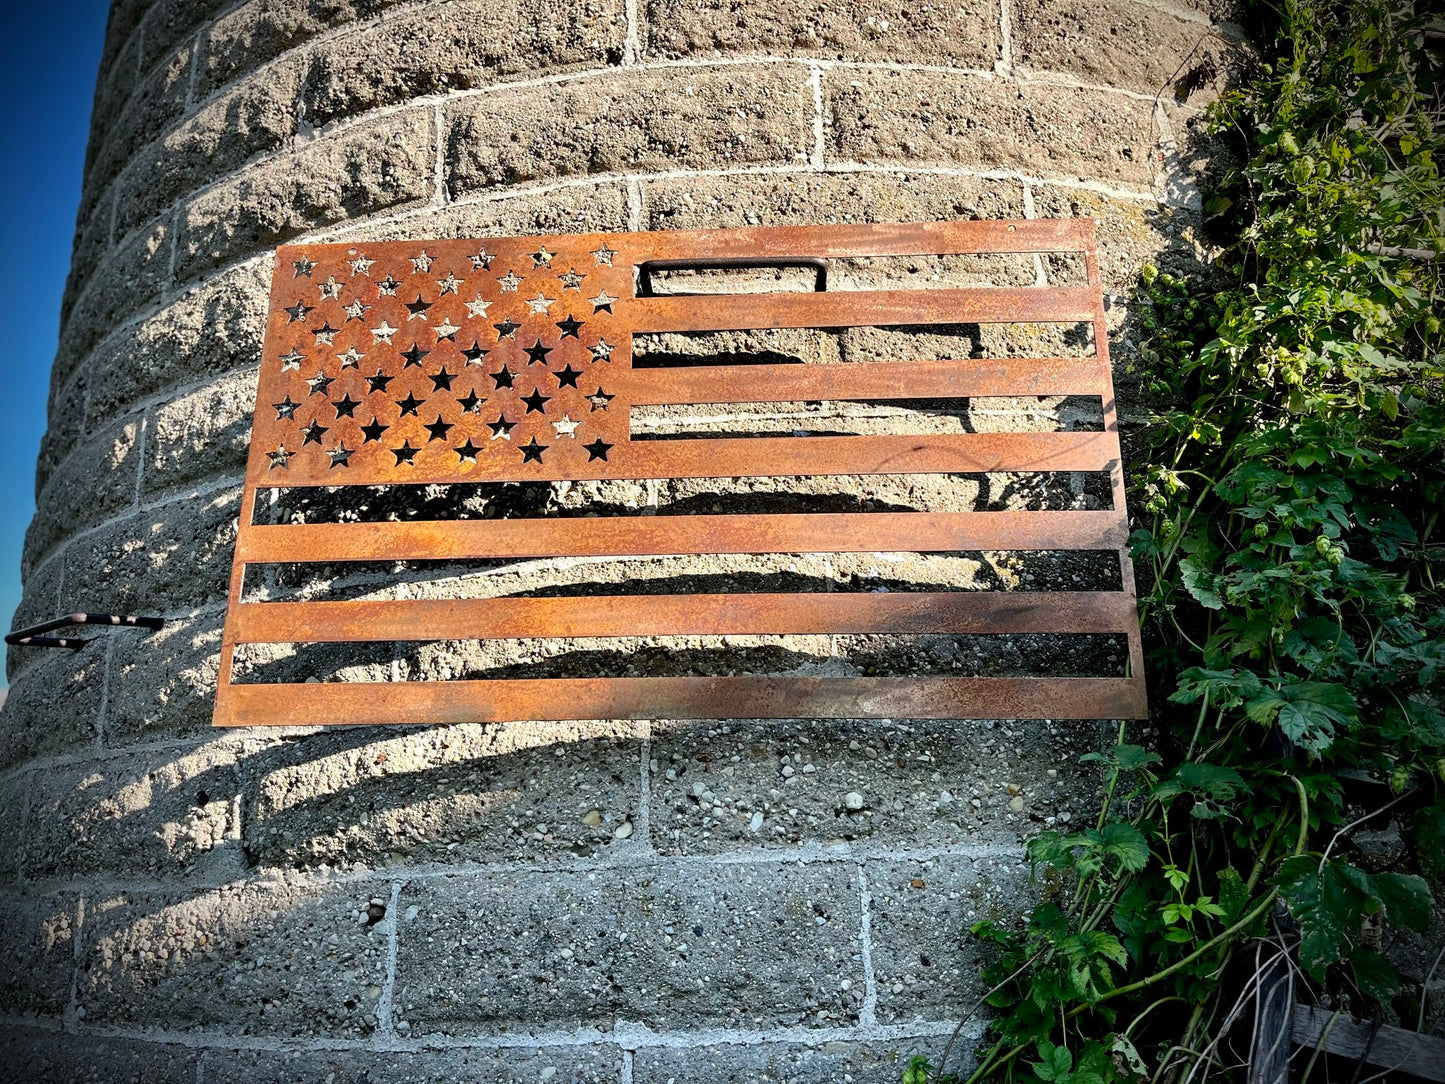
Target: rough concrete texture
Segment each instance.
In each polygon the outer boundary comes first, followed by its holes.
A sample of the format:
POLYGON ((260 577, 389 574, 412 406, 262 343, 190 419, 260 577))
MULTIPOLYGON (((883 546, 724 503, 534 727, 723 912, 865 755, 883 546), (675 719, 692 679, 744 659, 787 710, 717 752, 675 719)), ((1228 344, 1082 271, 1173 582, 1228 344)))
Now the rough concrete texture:
MULTIPOLYGON (((1063 215, 1096 218, 1122 413, 1129 415, 1130 293, 1142 262, 1194 266, 1202 251, 1193 191, 1212 163, 1195 121, 1234 57, 1228 4, 1111 0, 991 0, 984 4, 895 3, 554 0, 114 0, 97 88, 95 118, 24 565, 23 625, 76 609, 162 614, 164 630, 100 632, 77 654, 10 649, 0 762, 0 1081, 627 1081, 892 1082, 911 1053, 938 1052, 979 987, 979 958, 962 931, 979 916, 1011 923, 1039 899, 1019 864, 1023 840, 1090 816, 1098 778, 1078 757, 1107 739, 1097 723, 852 721, 582 723, 218 732, 208 728, 273 247, 278 242, 1063 215), (1184 102, 1151 98, 1203 36, 1220 78, 1184 102)), ((1082 554, 762 554, 753 556, 265 567, 246 580, 248 598, 426 598, 704 591, 1042 590, 1117 586, 1118 567, 1082 554)), ((1112 642, 811 636, 279 647, 238 659, 238 675, 285 680, 442 680, 463 676, 610 673, 1006 673, 1044 657, 1061 672, 1115 672, 1112 642)), ((380 492, 349 513, 325 492, 284 496, 260 515, 316 522, 347 516, 664 515, 704 511, 1108 507, 1100 477, 1046 474, 697 480, 380 492)), ((864 364, 885 359, 1091 352, 1092 338, 1078 328, 952 326, 918 335, 880 328, 639 337, 635 352, 653 362, 864 364)), ((654 432, 827 428, 863 432, 1047 431, 1097 428, 1098 402, 1055 399, 641 411, 633 422, 654 432)), ((839 261, 835 288, 1080 283, 1078 259, 1050 256, 839 261)))

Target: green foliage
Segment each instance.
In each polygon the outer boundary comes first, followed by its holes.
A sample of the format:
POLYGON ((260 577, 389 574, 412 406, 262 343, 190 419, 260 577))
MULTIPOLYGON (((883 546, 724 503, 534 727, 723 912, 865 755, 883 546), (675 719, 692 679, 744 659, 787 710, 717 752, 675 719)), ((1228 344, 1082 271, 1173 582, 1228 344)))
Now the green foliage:
MULTIPOLYGON (((1214 236, 1227 238, 1214 281, 1190 281, 1147 268, 1137 300, 1143 394, 1154 405, 1150 450, 1132 481, 1132 508, 1143 516, 1131 540, 1141 579, 1156 717, 1165 736, 1155 753, 1127 741, 1083 759, 1099 766, 1107 794, 1096 824, 1080 832, 1045 832, 1028 843, 1028 861, 1047 898, 1020 929, 980 922, 971 935, 989 948, 989 1042, 967 1084, 997 1079, 1088 1084, 1225 1076, 1212 1041, 1237 991, 1220 978, 1281 901, 1298 927, 1298 960, 1309 977, 1359 1012, 1400 990, 1400 978, 1361 932, 1363 923, 1420 931, 1433 912, 1429 883, 1414 873, 1374 868, 1351 844, 1345 780, 1361 780, 1369 808, 1396 806, 1425 876, 1445 876, 1445 600, 1437 577, 1445 548, 1436 535, 1445 501, 1445 352, 1439 316, 1445 236, 1439 57, 1424 48, 1425 16, 1383 0, 1351 0, 1329 7, 1302 0, 1276 13, 1278 38, 1244 84, 1210 109, 1212 132, 1235 147, 1239 165, 1222 178, 1203 206, 1214 236)), ((916 1058, 904 1084, 955 1080, 916 1058)))

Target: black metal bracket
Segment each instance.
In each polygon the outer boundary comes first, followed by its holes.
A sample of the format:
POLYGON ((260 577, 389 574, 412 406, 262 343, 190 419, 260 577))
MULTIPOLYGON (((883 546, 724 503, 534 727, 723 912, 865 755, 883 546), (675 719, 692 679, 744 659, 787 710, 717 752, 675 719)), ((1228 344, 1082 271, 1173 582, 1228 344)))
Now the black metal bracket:
MULTIPOLYGON (((656 297, 652 276, 658 272, 746 269, 798 269, 813 270, 816 274, 814 292, 825 292, 827 288, 827 260, 815 257, 730 257, 724 258, 670 259, 651 260, 638 264, 638 297, 656 297)), ((688 296, 684 294, 668 296, 688 296)))
POLYGON ((56 647, 78 650, 90 641, 84 638, 72 637, 53 637, 41 635, 56 629, 74 625, 100 625, 126 627, 135 627, 158 630, 164 626, 164 619, 158 617, 85 613, 77 612, 11 632, 4 637, 5 644, 15 646, 56 647))

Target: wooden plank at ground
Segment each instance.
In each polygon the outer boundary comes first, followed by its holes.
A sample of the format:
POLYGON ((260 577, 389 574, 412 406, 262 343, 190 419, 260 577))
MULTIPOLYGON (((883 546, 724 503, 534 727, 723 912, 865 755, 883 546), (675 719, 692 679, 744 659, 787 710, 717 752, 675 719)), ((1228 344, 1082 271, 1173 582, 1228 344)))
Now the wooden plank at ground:
POLYGON ((1391 1026, 1381 1026, 1370 1041, 1371 1023, 1342 1016, 1329 1027, 1333 1012, 1315 1007, 1296 1005, 1293 1012, 1292 1038, 1296 1044, 1313 1047, 1319 1045, 1327 1027, 1329 1034, 1323 1041, 1323 1049, 1329 1053, 1357 1059, 1363 1055, 1369 1064, 1413 1075, 1429 1081, 1445 1082, 1445 1039, 1391 1026))

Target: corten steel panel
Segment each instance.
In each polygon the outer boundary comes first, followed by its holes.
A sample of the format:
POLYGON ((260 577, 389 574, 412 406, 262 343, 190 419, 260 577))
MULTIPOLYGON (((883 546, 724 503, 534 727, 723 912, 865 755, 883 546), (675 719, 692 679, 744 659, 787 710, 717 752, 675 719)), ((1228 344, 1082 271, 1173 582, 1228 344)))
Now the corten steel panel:
POLYGON ((932 717, 1138 717, 1146 712, 1120 456, 1092 222, 1071 220, 786 228, 291 246, 278 249, 213 720, 218 726, 499 721, 539 718, 932 717), (566 637, 873 633, 920 634, 1117 633, 1129 640, 1128 678, 799 677, 569 678, 314 684, 232 683, 237 644, 566 637), (241 591, 247 563, 747 553, 1004 550, 1113 550, 1120 561, 1123 589, 1118 592, 651 595, 641 607, 626 596, 244 604, 241 591), (253 522, 258 495, 277 488, 520 481, 1105 470, 1111 477, 1113 511, 715 515, 262 525, 253 522), (1085 394, 1103 402, 1102 432, 839 436, 633 440, 630 408, 687 404, 1085 394), (633 334, 678 331, 1025 322, 1091 322, 1097 356, 633 370, 633 334), (1083 253, 1088 287, 960 288, 639 297, 636 270, 648 261, 802 259, 1033 252, 1083 253))

